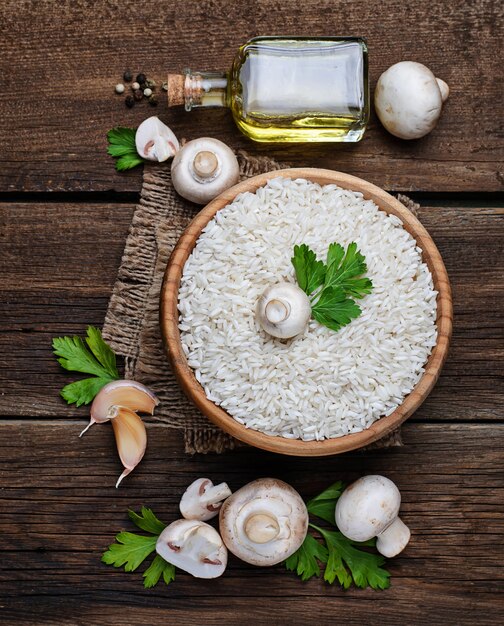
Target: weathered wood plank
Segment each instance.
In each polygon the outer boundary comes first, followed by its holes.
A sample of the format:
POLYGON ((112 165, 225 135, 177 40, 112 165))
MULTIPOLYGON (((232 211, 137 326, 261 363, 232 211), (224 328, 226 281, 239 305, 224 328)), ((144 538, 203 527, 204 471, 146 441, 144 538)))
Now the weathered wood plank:
POLYGON ((503 491, 504 425, 490 426, 407 424, 404 429, 405 448, 349 454, 329 459, 292 459, 246 448, 226 455, 187 458, 174 431, 159 425, 150 425, 148 453, 138 468, 117 491, 113 487, 119 467, 110 426, 96 426, 82 440, 77 438, 79 425, 71 422, 0 422, 0 536, 0 617, 3 623, 37 624, 43 619, 53 624, 153 624, 163 619, 174 624, 244 624, 253 616, 256 624, 302 624, 311 618, 322 624, 332 624, 335 614, 345 614, 345 622, 358 625, 378 620, 387 624, 431 624, 443 619, 447 624, 492 623, 503 609, 501 555, 504 543, 503 491), (397 482, 403 495, 402 517, 412 530, 412 542, 401 556, 388 563, 394 586, 384 593, 351 590, 344 593, 317 580, 303 583, 280 566, 266 569, 253 568, 232 557, 226 574, 216 581, 198 581, 180 572, 172 585, 143 591, 139 574, 119 572, 100 563, 100 554, 119 529, 132 529, 126 518, 126 508, 149 504, 165 522, 178 517, 178 500, 186 485, 201 474, 228 481, 233 489, 258 476, 273 475, 289 481, 306 497, 314 494, 336 479, 352 480, 365 473, 383 473, 397 482))
MULTIPOLYGON (((73 377, 62 372, 52 355, 50 347, 52 337, 83 331, 88 324, 101 325, 120 259, 133 208, 123 204, 5 204, 0 204, 0 234, 2 249, 0 262, 2 315, 0 321, 0 416, 84 416, 87 410, 68 407, 58 398, 58 390, 73 377)), ((503 210, 496 208, 421 207, 421 219, 433 236, 444 258, 452 282, 455 312, 454 336, 448 361, 438 384, 426 402, 416 414, 415 419, 479 420, 502 419, 504 400, 498 381, 504 360, 502 316, 504 257, 502 249, 503 210)))
POLYGON ((206 0, 198 3, 166 3, 111 0, 105 3, 73 2, 63 7, 49 0, 39 0, 34 11, 32 3, 4 0, 0 7, 0 36, 3 43, 0 68, 4 86, 0 95, 0 116, 4 130, 0 160, 0 191, 117 190, 139 191, 141 173, 115 174, 111 158, 106 155, 106 131, 114 125, 134 126, 155 111, 182 137, 216 136, 236 148, 245 148, 256 154, 269 154, 294 165, 327 167, 358 175, 388 189, 405 190, 497 191, 503 189, 502 95, 502 65, 499 52, 499 28, 503 18, 503 4, 489 0, 459 3, 455 8, 445 2, 384 0, 377 11, 375 3, 327 0, 240 2, 206 0), (386 134, 373 115, 368 133, 360 145, 268 147, 254 144, 239 134, 228 111, 169 111, 163 100, 155 110, 145 104, 128 111, 112 90, 127 65, 162 81, 168 71, 177 71, 187 66, 197 69, 227 69, 238 47, 251 37, 261 34, 319 35, 361 35, 367 37, 370 51, 370 72, 372 89, 380 73, 397 60, 412 59, 425 63, 451 85, 451 95, 436 131, 417 142, 404 142, 386 134))

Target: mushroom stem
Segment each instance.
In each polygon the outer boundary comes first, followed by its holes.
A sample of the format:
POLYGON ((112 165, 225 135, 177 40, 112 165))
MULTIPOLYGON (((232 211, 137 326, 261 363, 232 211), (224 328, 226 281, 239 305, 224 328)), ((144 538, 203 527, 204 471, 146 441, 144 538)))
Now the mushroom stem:
POLYGON ((247 519, 244 526, 244 531, 249 540, 258 544, 265 544, 277 538, 279 534, 280 530, 279 524, 275 518, 266 514, 254 514, 247 519))
POLYGON ((225 499, 231 495, 231 491, 226 483, 223 483, 213 486, 205 491, 201 497, 201 501, 202 505, 206 507, 222 503, 225 499))
POLYGON ((378 551, 387 558, 391 558, 397 555, 405 548, 409 541, 411 534, 409 529, 398 516, 390 525, 377 536, 376 546, 378 551))
POLYGON ((290 313, 291 308, 288 302, 284 300, 278 299, 273 299, 268 302, 265 308, 265 315, 268 321, 273 324, 277 324, 286 320, 290 313))
POLYGON ((217 155, 210 151, 205 150, 198 152, 194 158, 193 165, 193 170, 197 177, 204 180, 211 179, 218 175, 219 163, 217 155))
POLYGON ((448 99, 449 93, 450 92, 449 87, 447 83, 441 79, 436 77, 436 79, 441 95, 443 103, 444 102, 448 99))

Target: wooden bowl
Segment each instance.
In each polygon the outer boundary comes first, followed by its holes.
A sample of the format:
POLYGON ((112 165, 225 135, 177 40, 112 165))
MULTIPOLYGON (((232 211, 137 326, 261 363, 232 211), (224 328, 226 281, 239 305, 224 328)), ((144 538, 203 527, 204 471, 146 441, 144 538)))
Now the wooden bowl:
POLYGON ((408 209, 395 198, 381 189, 359 178, 335 171, 312 168, 294 168, 275 171, 253 177, 227 190, 207 205, 189 224, 174 250, 168 263, 161 294, 160 322, 169 357, 180 384, 187 395, 212 422, 234 437, 250 445, 277 453, 300 456, 320 456, 338 454, 365 446, 390 433, 409 417, 422 403, 435 385, 447 355, 452 328, 452 307, 451 290, 446 270, 439 252, 427 231, 408 209), (233 419, 227 412, 208 399, 190 367, 182 349, 178 324, 178 292, 184 265, 203 229, 219 210, 229 204, 240 193, 248 191, 253 192, 265 185, 268 180, 280 176, 291 178, 304 178, 322 185, 331 184, 362 193, 365 198, 373 201, 380 209, 401 219, 405 228, 416 240, 423 253, 423 258, 432 273, 434 285, 439 294, 437 298, 437 342, 428 360, 423 376, 413 390, 393 413, 376 421, 364 431, 336 438, 319 441, 308 441, 272 436, 247 428, 233 419))

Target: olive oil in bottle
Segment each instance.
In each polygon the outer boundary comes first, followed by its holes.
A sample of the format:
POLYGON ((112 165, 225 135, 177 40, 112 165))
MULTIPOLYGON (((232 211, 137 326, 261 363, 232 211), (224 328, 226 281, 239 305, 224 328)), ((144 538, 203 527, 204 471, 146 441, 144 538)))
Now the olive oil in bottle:
POLYGON ((194 107, 228 106, 231 110, 234 120, 242 132, 251 139, 261 142, 357 142, 363 137, 369 115, 367 44, 360 38, 327 37, 315 38, 285 37, 259 37, 251 40, 239 49, 229 72, 205 72, 185 70, 183 74, 168 74, 168 106, 184 105, 188 112, 194 107))

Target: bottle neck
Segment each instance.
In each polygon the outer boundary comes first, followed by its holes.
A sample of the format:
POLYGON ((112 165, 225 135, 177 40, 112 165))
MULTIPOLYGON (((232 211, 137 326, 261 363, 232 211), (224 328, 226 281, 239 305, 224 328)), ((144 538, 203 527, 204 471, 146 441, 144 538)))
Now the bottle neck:
POLYGON ((187 111, 197 107, 223 107, 228 105, 228 78, 226 72, 205 72, 193 71, 187 69, 181 74, 168 74, 168 105, 173 106, 184 105, 187 111))

